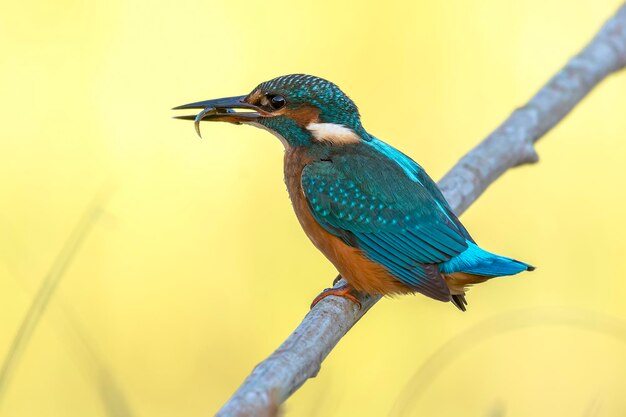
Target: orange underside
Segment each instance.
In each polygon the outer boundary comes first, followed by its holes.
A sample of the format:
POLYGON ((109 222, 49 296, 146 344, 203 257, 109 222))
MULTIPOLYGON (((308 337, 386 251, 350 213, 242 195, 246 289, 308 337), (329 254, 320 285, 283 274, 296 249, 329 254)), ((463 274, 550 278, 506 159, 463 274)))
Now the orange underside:
POLYGON ((318 247, 336 267, 338 271, 356 290, 372 294, 392 295, 396 294, 413 293, 415 290, 401 282, 387 271, 383 266, 368 259, 364 256, 361 250, 347 245, 341 240, 327 232, 318 225, 317 228, 322 229, 321 233, 317 234, 316 239, 323 239, 322 244, 318 246, 314 240, 314 242, 318 247))
POLYGON ((451 294, 464 294, 467 290, 469 286, 487 281, 490 277, 481 276, 477 275, 469 274, 461 272, 457 272, 443 276, 449 289, 451 294))

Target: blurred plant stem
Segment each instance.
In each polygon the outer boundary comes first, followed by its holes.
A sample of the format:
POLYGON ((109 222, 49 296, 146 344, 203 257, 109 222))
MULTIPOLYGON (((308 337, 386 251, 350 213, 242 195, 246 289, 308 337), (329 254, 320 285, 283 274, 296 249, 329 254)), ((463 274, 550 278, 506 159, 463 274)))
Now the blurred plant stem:
MULTIPOLYGON (((74 356, 82 356, 85 365, 83 368, 87 369, 90 378, 95 379, 95 384, 106 415, 112 417, 132 417, 134 413, 126 395, 105 356, 99 348, 97 342, 90 335, 87 327, 82 324, 79 319, 79 315, 72 309, 70 304, 66 303, 62 300, 57 300, 56 304, 60 306, 62 315, 66 321, 66 325, 71 331, 70 337, 66 338, 69 341, 79 341, 78 345, 80 347, 74 356)), ((72 343, 70 347, 76 347, 77 343, 72 343)))
MULTIPOLYGON (((391 417, 408 417, 410 412, 414 410, 415 406, 427 389, 440 374, 468 351, 470 347, 478 343, 502 334, 521 330, 536 326, 559 326, 570 327, 598 333, 626 342, 626 322, 618 318, 591 311, 584 311, 573 309, 549 308, 538 308, 506 313, 487 319, 450 339, 429 357, 424 362, 405 387, 399 396, 389 415, 391 417)), ((595 415, 599 405, 598 400, 593 400, 586 415, 595 415)))
POLYGON ((0 409, 12 377, 19 362, 39 322, 58 286, 86 238, 93 228, 100 216, 102 208, 109 195, 108 190, 97 194, 84 212, 79 221, 65 243, 42 282, 21 324, 5 358, 0 373, 0 409))

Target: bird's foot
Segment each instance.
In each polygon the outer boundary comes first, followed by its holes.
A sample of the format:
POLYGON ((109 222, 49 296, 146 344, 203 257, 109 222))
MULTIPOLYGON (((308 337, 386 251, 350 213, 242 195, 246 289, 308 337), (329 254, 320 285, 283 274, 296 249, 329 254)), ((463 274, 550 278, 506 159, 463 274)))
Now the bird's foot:
MULTIPOLYGON (((361 304, 356 295, 356 291, 350 284, 346 284, 336 288, 328 288, 321 292, 313 301, 310 308, 314 308, 321 300, 329 296, 336 296, 346 298, 350 300, 357 305, 360 310, 361 304)), ((336 283, 341 277, 339 276, 335 281, 336 283)))

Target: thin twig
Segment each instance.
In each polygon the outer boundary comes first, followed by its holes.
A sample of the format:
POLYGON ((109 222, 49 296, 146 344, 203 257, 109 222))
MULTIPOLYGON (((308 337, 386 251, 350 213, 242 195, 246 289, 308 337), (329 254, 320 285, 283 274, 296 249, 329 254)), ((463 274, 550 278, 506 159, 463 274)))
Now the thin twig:
POLYGON ((0 407, 8 388, 8 384, 21 357, 48 304, 65 273, 85 239, 93 227, 100 214, 105 195, 102 193, 96 196, 84 213, 73 231, 68 238, 60 252, 55 259, 53 264, 43 280, 40 287, 29 308, 17 332, 0 370, 0 407))
MULTIPOLYGON (((518 109, 501 125, 481 143, 461 159, 438 183, 455 213, 460 214, 474 202, 488 186, 510 168, 523 164, 536 162, 538 158, 533 146, 535 142, 559 122, 604 78, 626 66, 626 3, 617 12, 600 30, 593 40, 547 83, 526 105, 518 109)), ((246 417, 260 415, 270 407, 274 407, 277 399, 281 404, 308 379, 315 376, 319 370, 322 362, 338 342, 363 315, 378 301, 380 297, 361 295, 361 310, 349 300, 329 296, 316 305, 304 318, 302 322, 277 350, 257 366, 222 409, 217 413, 217 417, 246 417)), ((342 279, 337 286, 345 283, 342 279)))
POLYGON ((122 386, 120 379, 116 375, 113 368, 96 342, 91 336, 87 328, 78 320, 78 316, 70 305, 59 300, 57 295, 57 305, 61 304, 63 315, 72 332, 73 337, 70 341, 73 347, 77 346, 81 347, 80 352, 84 358, 85 364, 89 365, 91 371, 90 376, 95 379, 96 384, 103 407, 104 414, 110 417, 133 417, 135 414, 130 401, 122 386))

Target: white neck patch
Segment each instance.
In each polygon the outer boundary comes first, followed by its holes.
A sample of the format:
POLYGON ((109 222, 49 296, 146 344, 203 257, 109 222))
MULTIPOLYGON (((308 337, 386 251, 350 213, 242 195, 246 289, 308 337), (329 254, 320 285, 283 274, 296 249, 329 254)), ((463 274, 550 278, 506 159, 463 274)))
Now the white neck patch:
POLYGON ((306 127, 312 134, 313 138, 318 141, 337 145, 341 145, 357 143, 362 139, 351 129, 343 125, 331 123, 309 123, 306 127))

